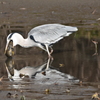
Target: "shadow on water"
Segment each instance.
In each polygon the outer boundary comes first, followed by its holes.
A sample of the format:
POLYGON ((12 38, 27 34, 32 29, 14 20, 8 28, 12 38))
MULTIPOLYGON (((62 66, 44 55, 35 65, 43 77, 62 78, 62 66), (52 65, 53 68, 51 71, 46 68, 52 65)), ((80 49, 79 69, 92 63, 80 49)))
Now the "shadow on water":
MULTIPOLYGON (((16 26, 11 26, 10 27, 6 26, 1 26, 0 31, 1 31, 0 38, 0 56, 1 54, 0 61, 1 65, 0 70, 0 74, 1 78, 2 76, 4 77, 2 82, 1 83, 1 93, 4 97, 4 93, 6 93, 16 91, 16 92, 19 96, 23 96, 24 94, 27 99, 32 98, 34 98, 44 100, 48 100, 46 99, 53 100, 55 98, 59 100, 63 100, 64 98, 71 99, 77 99, 86 98, 86 99, 90 98, 93 93, 99 91, 100 71, 99 73, 100 65, 99 61, 100 57, 99 49, 100 45, 100 38, 99 40, 100 35, 100 31, 97 29, 92 29, 94 30, 89 29, 83 30, 85 29, 80 28, 78 32, 74 33, 60 41, 53 46, 54 50, 53 54, 51 55, 54 57, 54 61, 52 63, 49 58, 48 60, 47 57, 47 53, 40 49, 35 47, 26 49, 19 46, 18 45, 15 49, 15 53, 14 57, 9 59, 4 56, 6 55, 3 54, 6 42, 6 36, 11 32, 20 32, 24 37, 28 37, 27 36, 28 31, 33 27, 16 26), (45 95, 47 90, 50 92, 49 95, 45 95), (81 85, 79 82, 81 79, 83 82, 81 85), (67 93, 67 89, 70 89, 70 93, 67 93), (97 44, 93 43, 95 42, 99 42, 97 44)), ((5 100, 7 99, 5 96, 5 100)))

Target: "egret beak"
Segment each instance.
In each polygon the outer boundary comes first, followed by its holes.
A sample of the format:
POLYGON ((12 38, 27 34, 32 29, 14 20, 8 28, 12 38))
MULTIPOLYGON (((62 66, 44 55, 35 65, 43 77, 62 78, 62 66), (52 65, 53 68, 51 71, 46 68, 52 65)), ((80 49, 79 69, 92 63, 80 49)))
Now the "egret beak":
POLYGON ((6 64, 5 64, 8 75, 8 78, 11 80, 9 81, 14 81, 10 72, 6 64))
POLYGON ((12 76, 11 75, 6 64, 5 64, 8 75, 8 76, 12 76))
POLYGON ((6 55, 8 47, 9 42, 7 42, 4 53, 6 55))

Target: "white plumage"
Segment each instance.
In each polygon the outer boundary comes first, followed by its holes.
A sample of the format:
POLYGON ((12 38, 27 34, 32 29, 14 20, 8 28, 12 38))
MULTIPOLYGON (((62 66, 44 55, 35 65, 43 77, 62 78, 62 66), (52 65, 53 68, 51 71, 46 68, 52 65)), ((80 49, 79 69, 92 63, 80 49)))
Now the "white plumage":
POLYGON ((13 46, 19 45, 26 48, 30 47, 35 46, 39 47, 47 52, 48 52, 49 58, 50 56, 53 51, 52 47, 51 49, 51 53, 49 50, 50 45, 55 43, 62 39, 63 38, 67 36, 68 36, 74 32, 76 32, 78 29, 75 27, 67 26, 59 24, 44 24, 46 25, 41 25, 34 28, 28 33, 28 37, 25 39, 18 33, 13 33, 9 34, 7 38, 7 42, 5 50, 6 52, 9 43, 11 39, 13 42, 13 46))
POLYGON ((54 43, 58 41, 63 38, 63 37, 68 36, 73 32, 77 31, 77 28, 76 27, 72 27, 59 24, 45 24, 47 25, 42 25, 32 29, 28 34, 29 37, 30 35, 34 36, 34 39, 39 42, 44 43, 45 43, 49 44, 54 43))

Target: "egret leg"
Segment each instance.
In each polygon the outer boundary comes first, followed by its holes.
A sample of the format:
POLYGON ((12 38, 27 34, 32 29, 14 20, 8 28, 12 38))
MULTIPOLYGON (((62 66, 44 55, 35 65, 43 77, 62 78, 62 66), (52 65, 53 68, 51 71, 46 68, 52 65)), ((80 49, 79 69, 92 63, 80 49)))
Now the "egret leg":
POLYGON ((53 49, 51 50, 52 52, 49 52, 49 48, 47 44, 46 46, 45 44, 46 48, 49 58, 51 58, 51 60, 53 60, 53 56, 52 58, 51 54, 53 51, 53 49))
POLYGON ((50 65, 50 57, 47 62, 46 70, 48 70, 50 65))
POLYGON ((49 57, 51 57, 49 50, 48 45, 45 45, 46 47, 47 52, 49 57))
POLYGON ((42 46, 44 45, 39 44, 39 47, 45 51, 47 52, 46 45, 42 46))
POLYGON ((49 48, 51 49, 50 54, 54 53, 53 52, 53 48, 51 47, 49 48))

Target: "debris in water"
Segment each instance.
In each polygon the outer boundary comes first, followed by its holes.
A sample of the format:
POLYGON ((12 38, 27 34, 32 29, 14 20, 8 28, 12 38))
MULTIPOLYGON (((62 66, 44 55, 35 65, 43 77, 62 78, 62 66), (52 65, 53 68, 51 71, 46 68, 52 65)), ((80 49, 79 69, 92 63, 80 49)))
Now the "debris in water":
POLYGON ((83 82, 81 81, 79 81, 79 85, 82 86, 83 82))
POLYGON ((70 93, 70 88, 68 88, 67 90, 66 88, 66 93, 70 93))
POLYGON ((12 97, 14 98, 18 98, 18 94, 13 94, 12 97))
POLYGON ((100 18, 97 19, 99 22, 100 18))
POLYGON ((95 99, 100 100, 100 99, 97 92, 96 93, 92 95, 92 100, 95 99))
POLYGON ((51 90, 47 89, 45 90, 46 94, 49 94, 50 91, 51 90))
POLYGON ((93 14, 95 14, 96 10, 95 8, 92 13, 93 14))
POLYGON ((19 99, 21 100, 25 100, 25 96, 23 96, 19 99))
POLYGON ((10 92, 7 94, 7 98, 11 98, 12 94, 10 92))
POLYGON ((41 73, 45 76, 46 76, 46 72, 44 71, 41 73))
POLYGON ((59 67, 64 67, 64 64, 59 64, 59 67))
POLYGON ((55 81, 54 85, 58 85, 57 81, 56 83, 55 81))
POLYGON ((20 8, 20 10, 26 10, 26 8, 20 8))
POLYGON ((7 99, 8 98, 14 97, 12 98, 18 98, 18 94, 13 94, 9 92, 7 95, 7 99))
POLYGON ((20 93, 23 93, 23 90, 20 90, 20 93))
POLYGON ((3 1, 1 2, 0 3, 1 4, 5 4, 7 3, 3 1))

